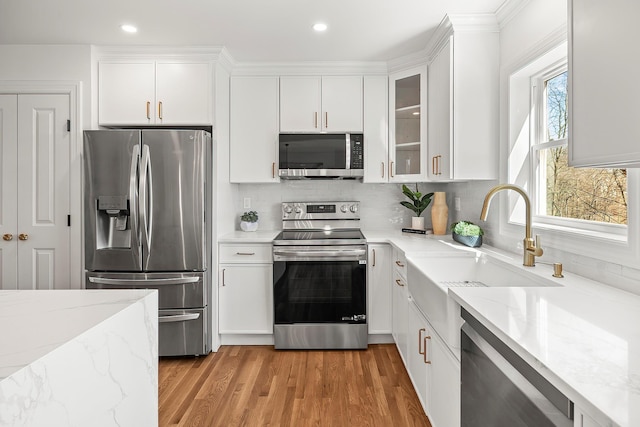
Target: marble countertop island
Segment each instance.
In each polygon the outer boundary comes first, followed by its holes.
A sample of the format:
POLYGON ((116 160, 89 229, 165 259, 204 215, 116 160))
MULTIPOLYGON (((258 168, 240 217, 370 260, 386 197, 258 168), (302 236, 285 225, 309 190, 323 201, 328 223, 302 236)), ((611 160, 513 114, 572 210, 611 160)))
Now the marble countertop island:
POLYGON ((0 291, 0 426, 28 426, 63 425, 67 426, 116 425, 157 426, 157 333, 158 317, 157 290, 43 290, 39 291, 0 291))

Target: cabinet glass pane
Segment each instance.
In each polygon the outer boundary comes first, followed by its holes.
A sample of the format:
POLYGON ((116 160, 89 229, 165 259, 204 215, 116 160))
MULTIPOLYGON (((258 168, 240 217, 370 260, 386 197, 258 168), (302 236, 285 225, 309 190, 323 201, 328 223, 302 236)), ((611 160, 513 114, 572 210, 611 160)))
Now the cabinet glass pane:
POLYGON ((396 174, 420 174, 420 117, 421 113, 420 96, 420 74, 396 80, 395 85, 395 144, 396 174))

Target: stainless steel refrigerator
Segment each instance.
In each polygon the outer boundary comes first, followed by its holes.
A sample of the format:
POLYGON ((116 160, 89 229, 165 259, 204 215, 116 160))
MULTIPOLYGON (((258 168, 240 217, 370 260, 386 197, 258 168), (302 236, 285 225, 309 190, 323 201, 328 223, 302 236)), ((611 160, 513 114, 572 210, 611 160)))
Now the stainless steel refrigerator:
POLYGON ((211 281, 210 262, 211 246, 211 134, 200 130, 169 130, 165 129, 119 130, 92 130, 84 132, 84 217, 86 289, 157 289, 159 301, 159 356, 171 356, 208 354, 211 349, 211 281))

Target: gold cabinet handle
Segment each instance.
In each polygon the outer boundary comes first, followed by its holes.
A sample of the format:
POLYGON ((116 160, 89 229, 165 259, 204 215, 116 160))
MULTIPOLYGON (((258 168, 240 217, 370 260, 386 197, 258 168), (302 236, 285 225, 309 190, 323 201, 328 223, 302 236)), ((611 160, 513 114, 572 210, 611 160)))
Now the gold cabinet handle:
POLYGON ((314 128, 318 128, 318 112, 314 112, 314 128))
POLYGON ((442 156, 440 155, 438 155, 436 156, 437 160, 437 175, 441 175, 441 164, 440 166, 442 156))
POLYGON ((243 256, 251 256, 255 255, 255 252, 236 252, 236 255, 243 256))
POLYGON ((19 234, 18 238, 20 239, 18 240, 24 241, 28 240, 29 237, 28 234, 22 233, 20 234, 19 234))
POLYGON ((424 355, 426 352, 426 347, 425 350, 421 350, 422 346, 424 342, 422 336, 422 332, 426 332, 426 329, 424 328, 420 328, 418 331, 418 353, 424 355))
POLYGON ((372 249, 373 261, 373 263, 372 267, 375 267, 376 263, 376 254, 375 249, 372 249))
POLYGON ((396 262, 395 260, 396 265, 400 267, 404 267, 405 265, 401 263, 401 262, 397 260, 396 262))
POLYGON ((275 178, 276 174, 275 176, 275 162, 272 162, 272 178, 275 178))
POLYGON ((3 235, 3 240, 7 241, 11 241, 13 239, 13 235, 8 233, 3 235))
POLYGON ((385 166, 384 162, 381 162, 381 177, 384 178, 385 176, 385 166))
POLYGON ((163 110, 162 108, 163 104, 161 100, 159 103, 158 101, 158 117, 161 121, 163 118, 163 110))
POLYGON ((432 156, 432 174, 435 175, 436 175, 436 169, 435 164, 436 160, 436 156, 432 156))
POLYGON ((150 120, 151 119, 150 114, 150 103, 148 100, 146 103, 146 115, 148 120, 150 120))
POLYGON ((325 129, 328 128, 328 114, 329 113, 325 112, 325 116, 324 125, 325 129))
POLYGON ((400 281, 402 280, 396 279, 395 281, 397 285, 402 287, 405 285, 400 281))
POLYGON ((390 163, 390 171, 389 173, 390 177, 394 177, 393 171, 393 167, 394 163, 393 161, 391 162, 390 163))
POLYGON ((425 336, 423 341, 424 347, 423 359, 425 364, 431 364, 431 362, 427 357, 427 340, 431 340, 431 336, 427 336, 429 335, 425 336))
POLYGON ((222 286, 226 286, 225 281, 225 269, 222 269, 222 286))

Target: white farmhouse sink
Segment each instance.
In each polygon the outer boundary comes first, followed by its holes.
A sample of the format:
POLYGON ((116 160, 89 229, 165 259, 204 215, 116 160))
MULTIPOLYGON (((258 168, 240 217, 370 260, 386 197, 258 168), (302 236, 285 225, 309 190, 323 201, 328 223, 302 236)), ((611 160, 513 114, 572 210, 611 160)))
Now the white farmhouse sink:
POLYGON ((553 282, 529 273, 522 267, 511 265, 498 259, 479 252, 466 252, 462 254, 443 255, 445 254, 432 255, 424 254, 408 257, 408 285, 409 291, 416 303, 421 309, 437 332, 459 356, 460 338, 460 327, 462 323, 460 316, 460 307, 452 298, 448 297, 448 287, 514 287, 537 286, 561 286, 553 282))

